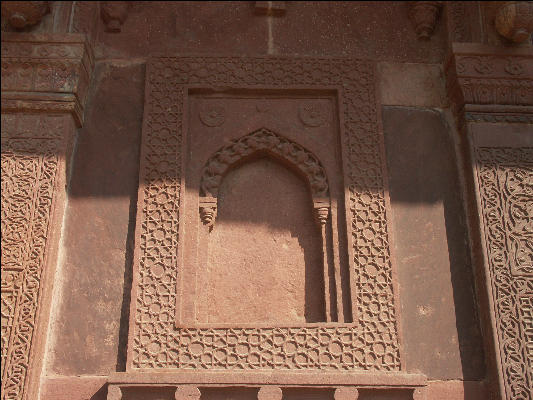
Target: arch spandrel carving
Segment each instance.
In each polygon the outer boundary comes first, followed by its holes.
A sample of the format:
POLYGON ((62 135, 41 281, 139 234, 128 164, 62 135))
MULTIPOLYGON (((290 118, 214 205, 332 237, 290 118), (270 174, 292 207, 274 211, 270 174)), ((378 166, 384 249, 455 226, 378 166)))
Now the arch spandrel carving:
POLYGON ((317 157, 302 146, 266 128, 262 128, 233 141, 216 152, 210 157, 203 168, 200 187, 200 216, 204 224, 212 226, 216 218, 217 198, 221 182, 225 174, 233 167, 257 155, 265 153, 286 163, 304 177, 309 186, 317 215, 317 219, 320 224, 325 224, 329 211, 329 187, 326 172, 320 161, 317 157))
POLYGON ((325 198, 330 194, 325 170, 316 156, 298 144, 266 128, 262 128, 238 139, 220 149, 207 161, 202 175, 201 188, 201 195, 208 197, 217 197, 219 185, 224 174, 232 165, 236 164, 258 152, 265 152, 291 164, 306 178, 309 184, 313 198, 325 198))

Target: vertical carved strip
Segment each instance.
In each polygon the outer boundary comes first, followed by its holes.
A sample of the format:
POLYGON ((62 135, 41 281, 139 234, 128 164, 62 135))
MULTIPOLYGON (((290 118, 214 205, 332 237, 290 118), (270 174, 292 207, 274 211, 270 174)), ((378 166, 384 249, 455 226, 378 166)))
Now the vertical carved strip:
POLYGON ((476 150, 476 160, 477 182, 479 189, 479 208, 482 214, 486 259, 492 294, 496 315, 496 325, 505 392, 504 398, 514 400, 530 398, 532 394, 533 372, 531 365, 531 337, 530 300, 533 295, 532 241, 533 237, 533 148, 512 148, 480 147, 476 150))
POLYGON ((56 244, 51 242, 51 226, 54 222, 54 205, 57 199, 59 190, 64 189, 57 184, 63 180, 58 178, 58 174, 64 174, 64 164, 62 160, 68 128, 63 117, 40 115, 2 114, 2 145, 1 166, 2 172, 1 211, 2 236, 1 241, 2 263, 2 279, 1 283, 2 297, 2 393, 4 399, 23 399, 30 395, 28 378, 30 370, 38 376, 40 366, 33 365, 39 358, 33 359, 32 355, 35 350, 35 330, 37 326, 43 287, 43 277, 48 269, 53 267, 54 259, 51 255, 56 244))

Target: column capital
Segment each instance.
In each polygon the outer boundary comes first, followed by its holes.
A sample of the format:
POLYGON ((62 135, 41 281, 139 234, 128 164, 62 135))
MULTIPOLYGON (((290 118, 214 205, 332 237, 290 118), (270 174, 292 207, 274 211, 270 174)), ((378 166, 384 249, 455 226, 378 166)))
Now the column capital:
POLYGON ((506 122, 533 122, 533 50, 529 48, 507 48, 469 43, 453 43, 446 67, 448 97, 454 104, 455 110, 465 115, 467 121, 506 122))
POLYGON ((71 113, 77 125, 81 127, 83 120, 83 113, 90 81, 94 64, 94 56, 90 46, 84 34, 51 34, 9 33, 2 34, 2 76, 1 94, 2 104, 2 112, 59 113, 71 113))

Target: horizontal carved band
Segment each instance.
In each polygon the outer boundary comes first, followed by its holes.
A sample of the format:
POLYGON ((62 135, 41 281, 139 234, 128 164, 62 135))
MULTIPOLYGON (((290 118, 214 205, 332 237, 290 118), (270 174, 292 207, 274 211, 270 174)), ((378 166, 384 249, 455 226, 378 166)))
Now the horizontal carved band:
POLYGON ((92 51, 86 41, 84 35, 74 34, 39 34, 7 33, 2 35, 2 58, 1 62, 2 94, 2 111, 20 111, 43 112, 69 112, 73 113, 78 124, 82 122, 82 115, 94 63, 92 51))
POLYGON ((454 43, 452 47, 452 54, 447 66, 447 85, 449 96, 460 109, 465 104, 507 105, 518 106, 533 106, 533 55, 528 49, 503 49, 490 46, 459 43, 454 43))

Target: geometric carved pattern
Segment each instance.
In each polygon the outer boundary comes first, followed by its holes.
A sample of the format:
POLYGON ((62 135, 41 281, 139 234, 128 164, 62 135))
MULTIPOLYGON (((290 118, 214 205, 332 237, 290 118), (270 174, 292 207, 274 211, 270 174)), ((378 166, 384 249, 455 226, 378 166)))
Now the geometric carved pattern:
POLYGON ((148 65, 139 190, 133 294, 135 305, 131 318, 130 329, 132 340, 129 346, 128 369, 162 369, 188 368, 219 369, 237 368, 248 369, 359 369, 393 371, 401 369, 387 228, 387 221, 382 170, 382 146, 377 121, 374 87, 374 65, 367 61, 326 58, 321 59, 217 57, 160 57, 152 60, 148 65), (197 87, 270 88, 289 89, 299 86, 322 89, 331 87, 338 91, 340 102, 339 107, 344 154, 345 184, 349 192, 349 236, 352 257, 349 263, 355 277, 356 308, 354 324, 335 328, 325 326, 297 328, 175 328, 177 281, 179 270, 177 253, 180 211, 182 150, 184 111, 184 103, 188 85, 197 87))
POLYGON ((533 271, 531 266, 533 231, 533 148, 511 148, 479 147, 476 151, 477 175, 483 221, 485 246, 487 254, 492 296, 496 314, 496 324, 505 389, 507 399, 530 399, 533 394, 532 348, 533 344, 532 298, 533 294, 533 271))
POLYGON ((59 153, 64 146, 64 117, 22 114, 2 114, 1 194, 1 224, 2 234, 1 241, 2 263, 1 295, 2 305, 2 387, 3 399, 22 399, 25 395, 26 381, 31 355, 31 349, 39 304, 40 288, 46 253, 46 247, 52 208, 54 190, 60 157, 59 153))

